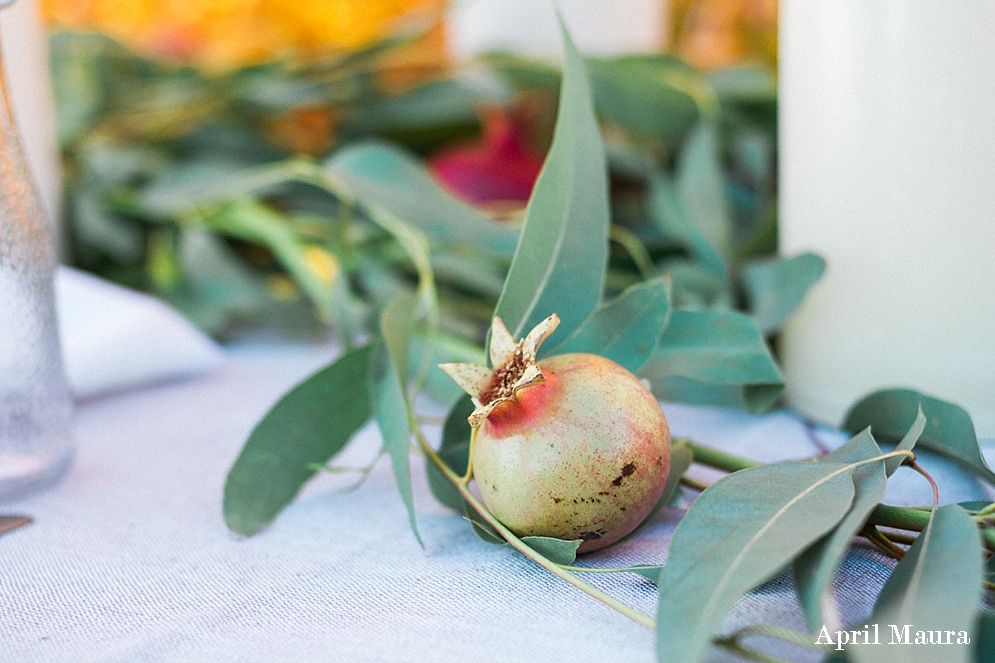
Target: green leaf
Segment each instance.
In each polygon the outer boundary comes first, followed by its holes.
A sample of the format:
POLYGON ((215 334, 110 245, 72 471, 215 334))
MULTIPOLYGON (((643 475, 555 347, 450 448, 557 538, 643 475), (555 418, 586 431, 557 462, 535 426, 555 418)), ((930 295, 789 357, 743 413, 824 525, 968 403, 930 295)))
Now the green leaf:
POLYGON ((908 389, 885 389, 873 393, 859 400, 844 417, 843 429, 851 432, 870 426, 878 439, 899 441, 916 417, 920 405, 926 417, 926 425, 919 440, 919 444, 961 462, 991 484, 995 485, 995 476, 982 457, 973 424, 967 412, 957 405, 908 389))
POLYGON ((437 333, 431 338, 416 333, 412 338, 410 366, 428 366, 424 384, 424 392, 439 404, 451 406, 465 394, 453 380, 437 366, 441 363, 471 363, 486 364, 486 358, 480 347, 442 333, 437 333))
POLYGON ((668 472, 668 477, 664 492, 657 504, 647 517, 647 521, 657 514, 661 506, 669 506, 675 503, 680 497, 680 480, 690 467, 693 462, 693 453, 685 440, 677 440, 671 445, 670 466, 668 472))
POLYGON ((594 115, 589 84, 579 55, 561 23, 564 45, 564 75, 553 142, 527 207, 524 227, 495 314, 502 319, 514 338, 520 338, 550 314, 557 313, 561 321, 558 332, 565 337, 574 331, 595 308, 601 295, 607 258, 609 213, 606 160, 598 126, 594 115))
POLYGON ((628 567, 623 570, 630 571, 638 574, 656 583, 658 583, 664 565, 645 565, 641 566, 628 567))
POLYGON ((673 536, 666 565, 660 576, 657 646, 658 660, 670 663, 694 663, 700 660, 708 647, 715 629, 732 606, 744 593, 774 576, 802 550, 834 527, 849 509, 854 495, 851 477, 853 465, 821 463, 784 463, 742 470, 725 477, 704 491, 692 505, 673 536))
POLYGON ((255 201, 247 201, 224 206, 205 219, 205 226, 211 231, 264 245, 272 251, 277 260, 306 294, 323 320, 330 320, 333 316, 334 288, 335 280, 341 276, 341 268, 336 258, 324 249, 320 249, 325 259, 333 267, 330 274, 321 272, 309 258, 309 247, 298 238, 286 218, 255 201))
POLYGON ((549 537, 537 536, 526 536, 521 538, 523 542, 556 564, 567 565, 572 564, 576 559, 577 550, 582 542, 581 540, 576 540, 568 541, 549 537))
MULTIPOLYGON (((469 460, 469 446, 471 430, 467 419, 474 410, 474 406, 469 396, 464 396, 453 407, 447 417, 443 428, 441 444, 437 454, 453 472, 460 476, 466 473, 469 460)), ((466 513, 466 505, 464 499, 458 490, 431 461, 425 463, 429 486, 436 499, 446 506, 460 513, 466 513)))
POLYGON ((370 418, 371 412, 368 383, 372 346, 365 346, 345 354, 334 363, 306 379, 285 395, 255 427, 228 474, 224 489, 223 514, 227 526, 236 533, 248 536, 270 523, 284 507, 292 501, 304 483, 314 475, 313 464, 322 465, 342 449, 351 438, 370 418))
POLYGON ((238 201, 300 177, 300 161, 283 161, 259 167, 249 166, 237 161, 202 161, 189 164, 174 165, 161 173, 140 191, 136 204, 143 213, 158 219, 169 219, 183 214, 194 208, 207 205, 238 201))
POLYGON ((418 303, 412 297, 401 296, 391 301, 380 316, 380 325, 383 343, 375 346, 371 366, 371 388, 374 414, 390 459, 397 486, 407 510, 412 530, 417 540, 422 543, 418 532, 414 509, 413 494, 410 473, 409 445, 411 436, 409 403, 406 395, 408 350, 411 330, 415 320, 418 303))
MULTIPOLYGON (((956 505, 948 505, 935 511, 926 527, 897 566, 881 591, 871 620, 881 626, 882 642, 894 640, 889 625, 909 625, 910 643, 914 643, 916 630, 967 632, 970 641, 975 642, 976 612, 982 595, 983 567, 983 554, 977 526, 965 511, 956 505)), ((971 660, 971 649, 965 646, 954 646, 914 644, 916 660, 927 660, 933 663, 966 663, 971 660)), ((847 650, 854 663, 874 663, 907 660, 906 655, 895 653, 895 647, 852 647, 847 650)))
POLYGON ((144 248, 144 237, 139 227, 120 218, 110 212, 104 204, 91 193, 82 189, 69 198, 74 246, 76 252, 84 248, 94 249, 118 261, 127 262, 136 262, 141 259, 144 248))
POLYGON ((971 640, 974 644, 973 648, 976 655, 974 660, 978 663, 995 663, 995 614, 988 612, 982 612, 978 614, 977 641, 971 640))
POLYGON ((456 78, 444 78, 418 86, 403 94, 391 97, 379 95, 363 106, 362 111, 345 118, 341 127, 341 134, 356 137, 360 136, 381 135, 399 139, 420 131, 439 130, 442 136, 448 137, 453 134, 453 126, 471 129, 479 123, 474 105, 488 97, 473 86, 456 78))
POLYGON ((825 267, 825 260, 812 253, 807 253, 791 258, 777 258, 754 261, 745 267, 743 274, 744 283, 750 303, 750 312, 763 332, 769 334, 776 330, 793 311, 799 306, 808 290, 823 274, 825 267))
MULTIPOLYGON (((725 257, 719 251, 707 234, 705 228, 700 227, 687 208, 687 204, 678 185, 665 178, 662 174, 656 174, 650 178, 649 203, 651 213, 654 221, 665 236, 686 246, 698 264, 715 278, 723 286, 725 282, 726 272, 725 257)), ((693 186, 686 183, 685 188, 693 186)))
MULTIPOLYGON (((726 199, 717 128, 711 123, 703 122, 692 133, 679 157, 676 185, 679 199, 688 218, 722 262, 723 271, 717 273, 725 274, 731 254, 731 238, 732 228, 730 214, 726 199)), ((695 250, 704 252, 704 247, 691 247, 695 250)))
POLYGON ((704 86, 704 81, 687 65, 672 57, 658 54, 639 54, 604 59, 592 58, 587 60, 598 113, 616 125, 643 136, 670 141, 681 139, 701 117, 695 97, 704 86))
POLYGON ((430 177, 418 161, 395 147, 379 143, 360 143, 338 152, 325 163, 326 170, 347 185, 360 204, 381 208, 418 229, 432 239, 451 244, 467 245, 495 255, 509 256, 514 252, 519 232, 518 225, 492 221, 472 207, 449 195, 430 177))
MULTIPOLYGON (((868 464, 852 471, 855 494, 851 508, 833 531, 815 543, 796 560, 793 567, 795 580, 808 625, 814 633, 824 625, 833 632, 845 626, 831 590, 831 584, 841 561, 856 534, 860 531, 870 513, 882 499, 886 485, 885 464, 868 464)), ((817 459, 821 463, 854 463, 881 455, 881 451, 869 430, 865 430, 838 449, 817 459)))
POLYGON ((759 65, 745 64, 716 71, 709 74, 708 82, 722 102, 728 102, 758 104, 775 104, 777 100, 777 82, 774 74, 769 68, 759 65))
POLYGON ((748 411, 760 411, 772 405, 783 389, 783 381, 761 333, 749 316, 733 312, 695 311, 676 310, 671 314, 669 323, 656 350, 638 373, 652 382, 654 393, 663 400, 680 401, 703 404, 745 407, 748 411))
POLYGON ((504 546, 509 545, 492 526, 486 522, 466 503, 466 512, 465 517, 472 525, 474 532, 485 542, 492 545, 504 546))
MULTIPOLYGON (((896 450, 912 451, 925 429, 926 421, 925 415, 920 405, 915 420, 910 428, 896 446, 896 450)), ((887 475, 890 476, 901 466, 905 459, 900 457, 885 460, 885 467, 887 475)))
POLYGON ((646 361, 655 348, 668 323, 670 315, 670 280, 667 275, 630 286, 611 302, 597 308, 568 338, 553 348, 549 354, 561 354, 577 352, 597 354, 612 360, 632 372, 637 371, 646 361))

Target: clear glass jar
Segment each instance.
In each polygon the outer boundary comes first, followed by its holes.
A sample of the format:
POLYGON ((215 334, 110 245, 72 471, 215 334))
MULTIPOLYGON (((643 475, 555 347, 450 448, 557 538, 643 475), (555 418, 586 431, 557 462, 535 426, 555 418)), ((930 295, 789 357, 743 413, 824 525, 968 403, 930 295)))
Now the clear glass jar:
POLYGON ((56 320, 53 278, 57 262, 51 226, 47 223, 25 159, 11 109, 2 59, 0 55, 0 218, 0 500, 14 499, 56 481, 70 465, 74 449, 70 430, 72 403, 62 364, 56 320))

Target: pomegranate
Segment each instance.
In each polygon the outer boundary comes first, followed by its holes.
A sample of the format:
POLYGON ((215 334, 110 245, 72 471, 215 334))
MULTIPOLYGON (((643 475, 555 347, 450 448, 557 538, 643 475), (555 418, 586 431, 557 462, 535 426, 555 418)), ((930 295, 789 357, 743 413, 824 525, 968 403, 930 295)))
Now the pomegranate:
POLYGON ((490 511, 518 536, 535 535, 582 541, 578 552, 590 552, 615 542, 634 530, 652 509, 664 490, 669 468, 670 437, 667 422, 654 396, 633 374, 617 364, 598 355, 576 353, 555 356, 536 362, 536 350, 560 322, 555 313, 532 330, 523 341, 516 343, 499 318, 493 320, 491 343, 492 369, 474 364, 445 364, 441 366, 472 398, 476 407, 468 422, 476 429, 471 448, 471 466, 479 494, 490 511))

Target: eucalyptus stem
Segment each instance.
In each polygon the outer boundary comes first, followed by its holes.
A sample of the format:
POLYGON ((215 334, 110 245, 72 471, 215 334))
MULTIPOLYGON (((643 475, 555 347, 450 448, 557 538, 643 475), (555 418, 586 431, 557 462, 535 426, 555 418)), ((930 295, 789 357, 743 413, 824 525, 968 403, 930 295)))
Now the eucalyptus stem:
POLYGON ((680 479, 681 484, 699 492, 703 491, 707 488, 709 484, 700 481, 683 475, 680 479))
POLYGON ((876 526, 868 524, 862 531, 862 535, 879 550, 888 556, 900 561, 904 557, 905 551, 901 549, 888 538, 879 531, 876 526))
POLYGON ((719 451, 715 449, 697 444, 688 439, 682 439, 692 451, 694 462, 725 471, 730 473, 754 467, 760 466, 760 463, 719 451))
MULTIPOLYGON (((931 507, 900 507, 878 504, 869 516, 867 524, 908 531, 921 532, 930 520, 931 507)), ((683 439, 692 451, 694 462, 730 473, 762 465, 760 463, 733 455, 683 439)), ((995 529, 981 525, 980 530, 986 546, 990 550, 995 551, 995 529)), ((987 513, 995 512, 995 503, 983 510, 987 513)))
POLYGON ((656 620, 627 605, 565 570, 526 544, 493 516, 472 492, 460 476, 453 472, 431 447, 417 426, 411 426, 422 449, 429 459, 457 489, 469 505, 513 547, 527 557, 566 582, 647 628, 656 630, 656 620))

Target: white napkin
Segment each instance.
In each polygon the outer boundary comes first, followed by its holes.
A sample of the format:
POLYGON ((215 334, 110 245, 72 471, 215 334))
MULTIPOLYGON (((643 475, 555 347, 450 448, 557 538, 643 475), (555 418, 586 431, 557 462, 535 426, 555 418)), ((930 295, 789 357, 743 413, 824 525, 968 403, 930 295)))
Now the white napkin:
POLYGON ((217 345, 166 304, 150 296, 115 285, 91 275, 66 267, 59 267, 55 281, 56 300, 65 369, 71 390, 78 399, 204 373, 220 364, 222 353, 217 345))

